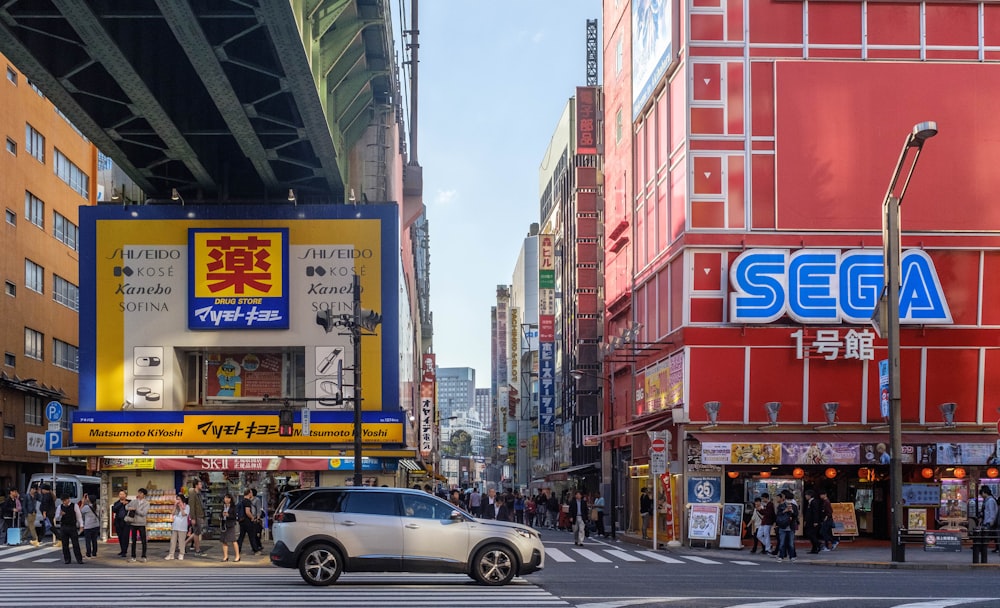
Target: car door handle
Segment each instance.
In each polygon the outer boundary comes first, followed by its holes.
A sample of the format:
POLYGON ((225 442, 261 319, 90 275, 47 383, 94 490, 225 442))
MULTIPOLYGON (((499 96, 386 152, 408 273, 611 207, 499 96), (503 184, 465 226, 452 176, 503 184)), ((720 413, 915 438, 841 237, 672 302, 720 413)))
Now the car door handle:
POLYGON ((416 523, 409 523, 405 525, 406 528, 413 529, 418 529, 422 526, 416 523))
POLYGON ((348 520, 349 521, 338 522, 342 525, 348 526, 352 526, 356 525, 356 522, 348 520))

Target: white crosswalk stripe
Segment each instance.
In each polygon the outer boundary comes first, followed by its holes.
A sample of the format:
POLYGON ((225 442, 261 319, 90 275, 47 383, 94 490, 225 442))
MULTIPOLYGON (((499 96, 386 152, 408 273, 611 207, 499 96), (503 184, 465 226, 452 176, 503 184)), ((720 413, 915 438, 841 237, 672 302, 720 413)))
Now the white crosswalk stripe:
POLYGON ((625 561, 634 561, 639 562, 644 561, 641 557, 622 550, 611 549, 604 552, 625 561))
POLYGON ((744 560, 710 559, 698 556, 682 554, 669 554, 663 551, 641 550, 632 550, 599 543, 582 547, 562 548, 551 546, 546 547, 545 551, 547 560, 551 563, 567 563, 576 562, 609 564, 622 562, 629 563, 658 562, 668 564, 687 564, 691 562, 700 564, 717 565, 760 566, 759 562, 744 560))
POLYGON ((704 564, 711 564, 716 565, 724 563, 722 562, 697 556, 687 555, 679 555, 679 557, 694 562, 704 564))
POLYGON ((20 545, 6 548, 0 553, 0 563, 7 563, 18 562, 27 560, 38 561, 44 561, 40 558, 48 558, 55 552, 61 557, 61 548, 48 544, 37 547, 29 544, 20 545))
POLYGON ((610 563, 611 560, 602 556, 594 551, 587 549, 574 549, 573 551, 588 560, 592 562, 599 563, 610 563))
POLYGON ((555 548, 545 548, 546 558, 558 562, 572 562, 576 560, 559 549, 555 548))
POLYGON ((217 578, 218 571, 200 572, 198 568, 175 568, 153 567, 129 570, 128 576, 122 576, 122 568, 95 566, 86 568, 87 592, 80 595, 79 570, 69 577, 63 568, 34 570, 29 578, 22 571, 0 570, 0 587, 6 591, 0 598, 0 607, 23 607, 25 598, 43 588, 54 597, 73 597, 73 607, 118 605, 123 598, 144 608, 197 607, 234 604, 233 589, 240 589, 238 603, 241 608, 310 605, 336 608, 402 605, 409 607, 431 607, 463 605, 546 606, 569 606, 567 602, 520 578, 503 587, 481 587, 465 575, 401 574, 344 574, 335 586, 312 587, 303 582, 295 570, 274 568, 227 568, 223 579, 217 578), (192 580, 204 580, 193 594, 192 580))
POLYGON ((648 558, 666 563, 677 564, 686 563, 681 560, 670 557, 660 552, 648 551, 640 551, 639 554, 648 558))

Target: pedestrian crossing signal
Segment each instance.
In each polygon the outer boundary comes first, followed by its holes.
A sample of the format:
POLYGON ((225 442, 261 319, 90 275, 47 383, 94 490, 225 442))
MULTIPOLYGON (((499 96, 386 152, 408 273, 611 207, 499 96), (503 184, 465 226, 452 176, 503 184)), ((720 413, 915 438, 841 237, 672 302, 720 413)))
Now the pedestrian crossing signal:
POLYGON ((285 408, 279 411, 279 436, 284 437, 289 437, 293 436, 294 416, 294 410, 285 408))

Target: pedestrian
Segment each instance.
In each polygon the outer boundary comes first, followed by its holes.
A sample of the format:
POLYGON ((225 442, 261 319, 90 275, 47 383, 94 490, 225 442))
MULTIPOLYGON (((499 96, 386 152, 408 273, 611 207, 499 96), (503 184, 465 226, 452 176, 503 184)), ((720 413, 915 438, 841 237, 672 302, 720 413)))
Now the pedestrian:
POLYGON ((84 531, 82 514, 78 505, 71 502, 69 494, 63 494, 61 503, 57 508, 54 518, 54 522, 59 528, 62 541, 62 551, 65 565, 71 563, 70 545, 72 545, 72 550, 78 564, 83 564, 83 558, 79 544, 79 535, 84 531))
POLYGON ((145 488, 140 488, 136 494, 136 498, 130 501, 126 507, 127 513, 125 520, 130 526, 131 548, 131 553, 130 562, 136 562, 137 545, 141 540, 142 548, 140 559, 143 563, 147 561, 147 517, 150 505, 147 499, 147 492, 145 488))
POLYGON ((513 498, 513 503, 514 519, 515 523, 525 523, 525 511, 526 507, 524 498, 519 491, 514 493, 513 498))
POLYGON ((207 524, 206 513, 202 496, 203 488, 203 483, 201 479, 195 479, 190 488, 188 494, 191 523, 189 531, 192 544, 192 550, 195 555, 203 556, 204 552, 201 547, 202 537, 207 524))
POLYGON ((172 513, 171 538, 168 553, 165 558, 167 560, 173 560, 175 556, 175 549, 177 554, 175 559, 184 560, 187 534, 189 526, 190 509, 188 503, 189 499, 185 496, 177 494, 172 513))
POLYGON ((497 512, 497 503, 503 503, 502 499, 497 497, 495 488, 489 488, 485 496, 481 498, 480 513, 480 517, 483 519, 494 519, 497 512))
POLYGON ((569 505, 571 497, 569 489, 567 489, 562 492, 560 499, 560 506, 557 525, 558 529, 568 531, 572 530, 573 523, 569 516, 569 505))
POLYGON ((560 513, 560 504, 558 499, 555 495, 554 490, 550 489, 548 491, 548 497, 546 505, 548 528, 551 529, 555 529, 558 525, 558 520, 560 513))
POLYGON ((98 541, 100 533, 100 518, 98 514, 96 504, 92 502, 89 495, 84 492, 80 507, 84 531, 85 551, 86 557, 91 558, 96 558, 98 551, 98 541))
POLYGON ((782 562, 787 558, 791 561, 795 561, 797 556, 794 544, 794 536, 798 523, 799 509, 790 490, 785 489, 776 495, 777 505, 775 509, 775 526, 777 530, 778 540, 778 561, 782 562))
POLYGON ((757 537, 762 545, 762 550, 764 554, 777 555, 777 552, 771 550, 771 530, 775 520, 775 508, 773 503, 771 502, 769 493, 765 492, 760 495, 762 508, 761 517, 761 521, 758 527, 757 537))
POLYGON ((225 562, 229 562, 229 549, 231 545, 234 553, 234 562, 240 562, 240 550, 237 541, 237 506, 234 502, 233 496, 227 492, 223 497, 223 501, 222 510, 220 516, 221 543, 223 556, 221 561, 225 562))
POLYGON ((833 517, 833 513, 832 504, 828 497, 827 490, 821 488, 818 498, 820 505, 822 516, 820 527, 821 547, 821 551, 831 551, 836 549, 839 543, 834 536, 835 523, 833 517))
POLYGON ((21 513, 21 503, 18 496, 18 491, 14 488, 10 488, 7 493, 7 496, 0 507, 0 517, 2 517, 0 524, 0 542, 6 545, 8 540, 7 529, 17 529, 19 526, 19 517, 21 513))
POLYGON ((257 517, 253 524, 253 528, 254 540, 258 549, 255 555, 263 551, 262 539, 266 518, 266 511, 264 503, 264 497, 260 495, 255 487, 251 487, 252 500, 256 508, 257 517))
POLYGON ((125 521, 127 514, 127 506, 129 502, 125 489, 118 492, 118 499, 112 506, 113 521, 112 521, 118 540, 120 548, 118 555, 121 558, 126 558, 130 541, 130 524, 125 521))
POLYGON ((650 497, 648 488, 644 487, 641 490, 639 508, 640 512, 642 531, 641 529, 643 539, 648 539, 649 535, 648 532, 653 510, 652 498, 650 497))
POLYGON ((248 536, 251 549, 254 555, 259 555, 262 551, 262 547, 258 545, 258 540, 254 534, 255 521, 259 518, 259 513, 257 504, 253 500, 253 495, 251 489, 245 489, 242 501, 239 502, 237 509, 237 518, 239 525, 239 536, 237 541, 241 553, 242 551, 244 537, 248 536))
POLYGON ((526 497, 524 502, 525 512, 524 510, 525 523, 533 527, 536 525, 537 509, 536 496, 534 496, 529 493, 526 497))
POLYGON ((469 503, 471 514, 475 517, 481 517, 481 502, 482 496, 479 491, 478 484, 473 489, 469 496, 469 503))
POLYGON ((804 534, 809 541, 811 546, 809 554, 818 554, 821 548, 820 537, 820 526, 822 522, 822 503, 816 498, 814 490, 810 489, 804 492, 805 503, 803 510, 804 534))
POLYGON ((586 528, 589 517, 589 508, 580 491, 577 490, 568 505, 568 515, 572 523, 572 529, 574 533, 574 540, 576 545, 583 546, 586 533, 586 528))
POLYGON ((604 521, 604 516, 605 500, 599 491, 595 491, 591 515, 591 519, 595 524, 597 534, 603 537, 607 537, 604 521))
POLYGON ((998 504, 996 498, 992 495, 992 491, 990 487, 984 485, 980 487, 979 494, 982 499, 982 517, 980 526, 987 539, 987 548, 990 539, 994 540, 996 545, 993 552, 997 553, 1000 552, 1000 541, 997 541, 996 534, 998 519, 998 504))
POLYGON ((35 524, 37 519, 38 501, 38 493, 37 486, 32 486, 22 498, 22 512, 24 513, 25 523, 31 538, 30 544, 36 547, 40 545, 35 524))
MULTIPOLYGON (((763 547, 760 542, 757 536, 757 532, 762 519, 762 503, 760 497, 756 497, 753 502, 753 512, 747 525, 749 533, 753 540, 753 544, 751 553, 756 553, 759 545, 763 547)), ((762 547, 762 552, 766 553, 766 549, 762 547)))
POLYGON ((44 515, 43 522, 46 528, 51 530, 53 539, 53 546, 60 546, 60 541, 58 535, 58 528, 54 524, 57 507, 55 498, 49 485, 43 483, 41 492, 40 505, 41 512, 44 515))

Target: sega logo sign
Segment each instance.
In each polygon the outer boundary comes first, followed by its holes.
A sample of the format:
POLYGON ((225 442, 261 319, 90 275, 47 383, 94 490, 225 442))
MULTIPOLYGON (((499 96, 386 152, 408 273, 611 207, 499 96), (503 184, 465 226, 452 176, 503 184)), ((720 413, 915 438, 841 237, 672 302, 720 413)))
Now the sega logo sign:
MULTIPOLYGON (((769 323, 787 315, 798 323, 866 323, 870 320, 884 285, 882 251, 860 249, 847 251, 820 249, 806 249, 793 252, 783 249, 753 249, 742 253, 730 266, 730 281, 733 291, 730 295, 730 321, 736 323, 769 323)), ((934 265, 927 253, 921 250, 907 250, 901 255, 900 322, 914 324, 951 324, 952 317, 934 265)))

